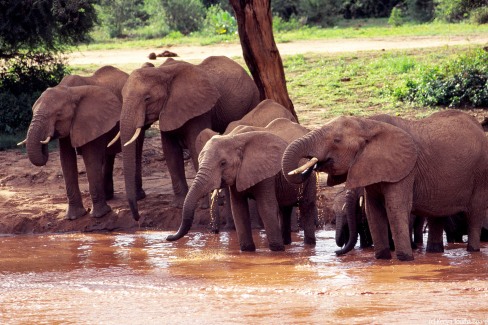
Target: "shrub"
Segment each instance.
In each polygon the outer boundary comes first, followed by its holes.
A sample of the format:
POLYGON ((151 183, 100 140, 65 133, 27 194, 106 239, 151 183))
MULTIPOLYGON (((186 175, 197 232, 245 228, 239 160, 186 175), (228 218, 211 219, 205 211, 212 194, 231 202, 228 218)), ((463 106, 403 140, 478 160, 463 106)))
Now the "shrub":
POLYGON ((437 20, 449 22, 458 22, 467 19, 472 11, 478 11, 475 9, 479 8, 481 9, 486 8, 486 0, 437 0, 435 10, 435 16, 437 20))
POLYGON ((237 29, 237 23, 235 18, 229 11, 223 10, 219 4, 210 6, 207 10, 206 17, 204 23, 205 29, 208 33, 219 35, 228 34, 232 34, 236 33, 237 29))
POLYGON ((461 56, 440 66, 427 68, 419 78, 407 80, 404 86, 394 91, 394 95, 399 99, 414 102, 424 106, 432 106, 439 105, 453 108, 472 107, 488 107, 488 53, 482 49, 478 49, 461 56))
POLYGON ((181 32, 184 35, 200 30, 203 24, 205 13, 205 8, 200 0, 162 0, 163 5, 169 27, 173 30, 181 32))
POLYGON ((402 20, 404 19, 402 10, 400 8, 396 7, 392 9, 390 16, 388 20, 388 24, 392 26, 396 26, 397 27, 403 25, 404 21, 402 20))
POLYGON ((480 8, 473 10, 470 15, 471 15, 471 19, 473 23, 480 24, 487 24, 488 22, 488 7, 480 7, 480 8))

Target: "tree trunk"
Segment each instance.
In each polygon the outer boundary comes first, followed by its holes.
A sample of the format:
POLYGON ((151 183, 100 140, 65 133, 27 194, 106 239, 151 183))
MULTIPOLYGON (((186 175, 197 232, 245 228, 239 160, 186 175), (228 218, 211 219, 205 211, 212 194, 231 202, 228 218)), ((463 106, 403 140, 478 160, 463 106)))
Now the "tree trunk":
POLYGON ((249 69, 260 92, 260 96, 261 100, 268 99, 272 99, 289 109, 294 116, 298 120, 293 104, 289 97, 286 85, 286 81, 282 61, 274 39, 272 27, 271 0, 229 0, 235 12, 238 25, 238 30, 244 58, 249 69))

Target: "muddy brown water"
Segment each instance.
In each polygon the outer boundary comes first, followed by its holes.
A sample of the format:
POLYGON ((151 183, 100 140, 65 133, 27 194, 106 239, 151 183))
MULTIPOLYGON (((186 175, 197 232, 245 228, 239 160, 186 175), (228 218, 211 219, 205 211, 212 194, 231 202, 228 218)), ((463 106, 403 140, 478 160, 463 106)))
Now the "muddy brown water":
POLYGON ((314 248, 303 246, 301 233, 294 234, 294 243, 284 252, 268 252, 264 232, 256 230, 254 234, 258 250, 254 253, 243 253, 239 251, 235 233, 224 232, 217 235, 201 232, 194 232, 178 242, 166 242, 165 238, 170 232, 138 232, 134 233, 30 235, 0 237, 0 324, 277 324, 378 324, 393 323, 416 324, 488 324, 488 244, 484 242, 480 253, 467 253, 464 244, 448 245, 444 254, 426 254, 423 249, 416 250, 414 262, 380 261, 373 259, 373 251, 356 249, 346 256, 338 257, 333 253, 336 249, 333 230, 317 231, 318 243, 314 248))

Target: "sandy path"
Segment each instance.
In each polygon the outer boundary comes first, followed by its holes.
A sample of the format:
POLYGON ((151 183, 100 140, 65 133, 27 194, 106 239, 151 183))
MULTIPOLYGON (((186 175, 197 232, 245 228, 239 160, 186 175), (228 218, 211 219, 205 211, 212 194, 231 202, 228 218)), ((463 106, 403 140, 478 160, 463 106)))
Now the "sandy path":
MULTIPOLYGON (((290 55, 309 52, 322 53, 331 53, 361 51, 378 50, 404 49, 462 45, 469 44, 475 45, 482 44, 488 44, 488 35, 478 35, 470 37, 461 36, 445 37, 406 37, 363 39, 341 39, 300 41, 277 44, 279 50, 281 55, 290 55)), ((69 57, 69 63, 73 65, 82 65, 87 64, 104 65, 109 64, 113 65, 130 64, 137 64, 148 61, 148 54, 151 52, 160 53, 169 48, 144 48, 140 49, 126 49, 91 51, 81 51, 73 52, 69 57)), ((172 46, 170 50, 178 54, 179 58, 183 60, 201 60, 209 56, 216 55, 225 55, 231 57, 242 57, 242 52, 240 44, 217 44, 219 45, 201 46, 172 46)))

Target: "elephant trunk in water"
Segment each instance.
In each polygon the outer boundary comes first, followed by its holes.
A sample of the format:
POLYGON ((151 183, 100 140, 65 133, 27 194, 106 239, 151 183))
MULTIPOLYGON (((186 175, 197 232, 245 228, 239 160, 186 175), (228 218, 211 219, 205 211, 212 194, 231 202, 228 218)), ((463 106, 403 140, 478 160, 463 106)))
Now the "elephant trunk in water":
POLYGON ((181 224, 176 234, 170 235, 166 238, 169 241, 175 241, 186 235, 191 228, 193 222, 195 210, 196 210, 199 199, 217 187, 217 186, 208 176, 212 174, 212 170, 206 164, 202 163, 185 199, 183 206, 181 224))
MULTIPOLYGON (((358 205, 358 196, 355 190, 347 190, 345 196, 345 207, 347 226, 348 232, 343 227, 337 231, 342 232, 342 238, 346 240, 347 238, 347 242, 343 248, 334 252, 338 255, 342 255, 345 254, 353 249, 357 242, 358 238, 358 234, 357 227, 358 219, 360 216, 358 209, 362 209, 358 205)), ((340 225, 336 222, 336 228, 340 225)), ((341 224, 344 222, 340 222, 341 224)))
POLYGON ((47 163, 49 155, 48 150, 48 144, 42 143, 40 142, 46 140, 46 127, 39 118, 34 117, 28 130, 26 141, 26 148, 29 159, 31 163, 37 166, 43 166, 47 163))
POLYGON ((304 158, 309 159, 313 157, 318 157, 317 146, 318 140, 318 136, 316 132, 311 132, 306 135, 293 141, 293 142, 288 145, 283 155, 282 162, 282 167, 283 173, 288 182, 294 184, 303 183, 311 174, 314 168, 310 167, 300 173, 289 174, 298 168, 300 161, 304 158))

